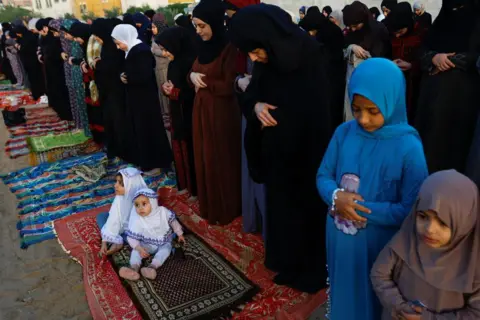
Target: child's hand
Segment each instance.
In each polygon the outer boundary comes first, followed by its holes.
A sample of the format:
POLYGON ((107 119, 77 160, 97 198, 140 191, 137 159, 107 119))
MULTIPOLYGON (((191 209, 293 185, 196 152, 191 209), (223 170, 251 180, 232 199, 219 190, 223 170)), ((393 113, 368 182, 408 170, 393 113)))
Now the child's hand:
POLYGON ((100 256, 103 256, 107 254, 108 249, 107 242, 105 242, 103 241, 101 246, 100 253, 99 251, 100 256))
POLYGON ((421 320, 422 315, 420 314, 416 314, 403 312, 399 315, 398 319, 403 320, 421 320))
POLYGON ((183 235, 182 235, 178 237, 178 241, 183 244, 186 244, 186 240, 183 235))
POLYGON ((357 214, 355 210, 358 210, 365 213, 370 214, 371 212, 369 209, 357 203, 359 201, 364 201, 362 197, 359 194, 342 191, 338 191, 336 195, 337 199, 335 200, 335 204, 336 214, 340 215, 344 219, 352 221, 366 222, 367 219, 357 214))
POLYGON ((144 248, 139 245, 140 246, 138 246, 134 249, 137 250, 140 254, 142 258, 148 258, 150 255, 145 248, 144 248))

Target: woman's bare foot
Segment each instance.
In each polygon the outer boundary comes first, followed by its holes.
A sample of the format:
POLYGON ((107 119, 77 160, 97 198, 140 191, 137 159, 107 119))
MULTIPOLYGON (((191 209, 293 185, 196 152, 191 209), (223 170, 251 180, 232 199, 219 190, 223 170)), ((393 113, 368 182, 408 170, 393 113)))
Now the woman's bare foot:
POLYGON ((155 280, 157 275, 157 273, 155 269, 150 267, 143 267, 145 268, 141 268, 140 273, 141 271, 142 276, 146 278, 151 280, 155 280))
POLYGON ((122 278, 133 281, 136 281, 140 279, 140 274, 136 271, 131 268, 126 267, 122 267, 119 271, 119 274, 122 278))
POLYGON ((119 251, 123 248, 123 244, 112 244, 110 248, 107 252, 106 254, 109 255, 111 255, 119 251))

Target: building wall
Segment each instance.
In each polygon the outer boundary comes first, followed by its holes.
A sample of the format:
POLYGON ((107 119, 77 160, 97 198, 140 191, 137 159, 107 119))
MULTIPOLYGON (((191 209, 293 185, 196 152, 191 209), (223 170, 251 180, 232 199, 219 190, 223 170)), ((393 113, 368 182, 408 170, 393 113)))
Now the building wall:
MULTIPOLYGON (((288 11, 298 17, 298 9, 302 6, 311 6, 316 5, 321 9, 325 6, 330 5, 334 10, 338 9, 342 9, 347 4, 353 2, 353 0, 262 0, 262 2, 273 4, 277 5, 288 11)), ((424 0, 425 5, 427 10, 433 17, 437 16, 441 6, 442 1, 438 0, 424 0)), ((364 3, 369 7, 376 6, 380 9, 380 5, 383 0, 360 0, 364 3)), ((413 0, 409 0, 410 3, 413 3, 413 0)))
POLYGON ((32 6, 32 0, 4 0, 0 3, 3 3, 4 5, 21 6, 19 7, 31 8, 32 6))
POLYGON ((96 17, 104 17, 104 9, 110 10, 114 8, 122 8, 122 4, 121 0, 73 0, 73 12, 76 17, 81 18, 83 14, 90 13, 88 12, 93 12, 96 17))
POLYGON ((159 7, 164 7, 169 5, 169 0, 121 0, 122 4, 122 9, 124 13, 128 8, 135 6, 136 7, 140 7, 144 5, 149 5, 152 9, 156 10, 159 7))
POLYGON ((63 17, 67 13, 72 13, 72 0, 32 0, 33 10, 40 13, 45 17, 49 17, 56 18, 63 17))

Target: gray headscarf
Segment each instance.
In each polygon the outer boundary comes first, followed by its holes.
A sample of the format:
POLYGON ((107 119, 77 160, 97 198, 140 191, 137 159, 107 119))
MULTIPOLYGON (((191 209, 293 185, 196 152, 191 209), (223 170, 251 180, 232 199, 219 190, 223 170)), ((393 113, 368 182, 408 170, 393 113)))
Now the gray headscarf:
POLYGON ((423 1, 415 1, 413 5, 413 9, 416 10, 422 10, 422 12, 425 8, 424 3, 423 5, 423 1))
POLYGON ((330 15, 330 17, 334 18, 339 24, 339 26, 343 31, 346 28, 343 19, 343 12, 340 10, 334 10, 330 15))
POLYGON ((396 234, 389 244, 390 248, 397 254, 416 275, 435 288, 442 290, 464 293, 471 293, 479 289, 480 283, 480 213, 479 192, 477 186, 470 179, 454 170, 438 172, 428 177, 424 182, 420 190, 417 202, 412 212, 405 220, 400 231, 396 234), (452 233, 450 242, 442 248, 434 249, 428 246, 418 238, 416 230, 416 211, 435 211, 439 219, 451 229, 452 233))

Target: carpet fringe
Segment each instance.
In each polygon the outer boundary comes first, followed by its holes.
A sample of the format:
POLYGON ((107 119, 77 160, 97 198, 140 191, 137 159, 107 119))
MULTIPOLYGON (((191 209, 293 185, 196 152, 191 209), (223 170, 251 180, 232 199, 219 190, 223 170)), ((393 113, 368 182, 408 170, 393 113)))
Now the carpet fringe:
POLYGON ((67 250, 66 248, 58 236, 55 226, 55 222, 52 222, 53 226, 53 233, 54 233, 57 240, 57 241, 64 252, 73 260, 79 264, 83 267, 83 265, 80 260, 79 260, 71 255, 71 251, 67 250))

